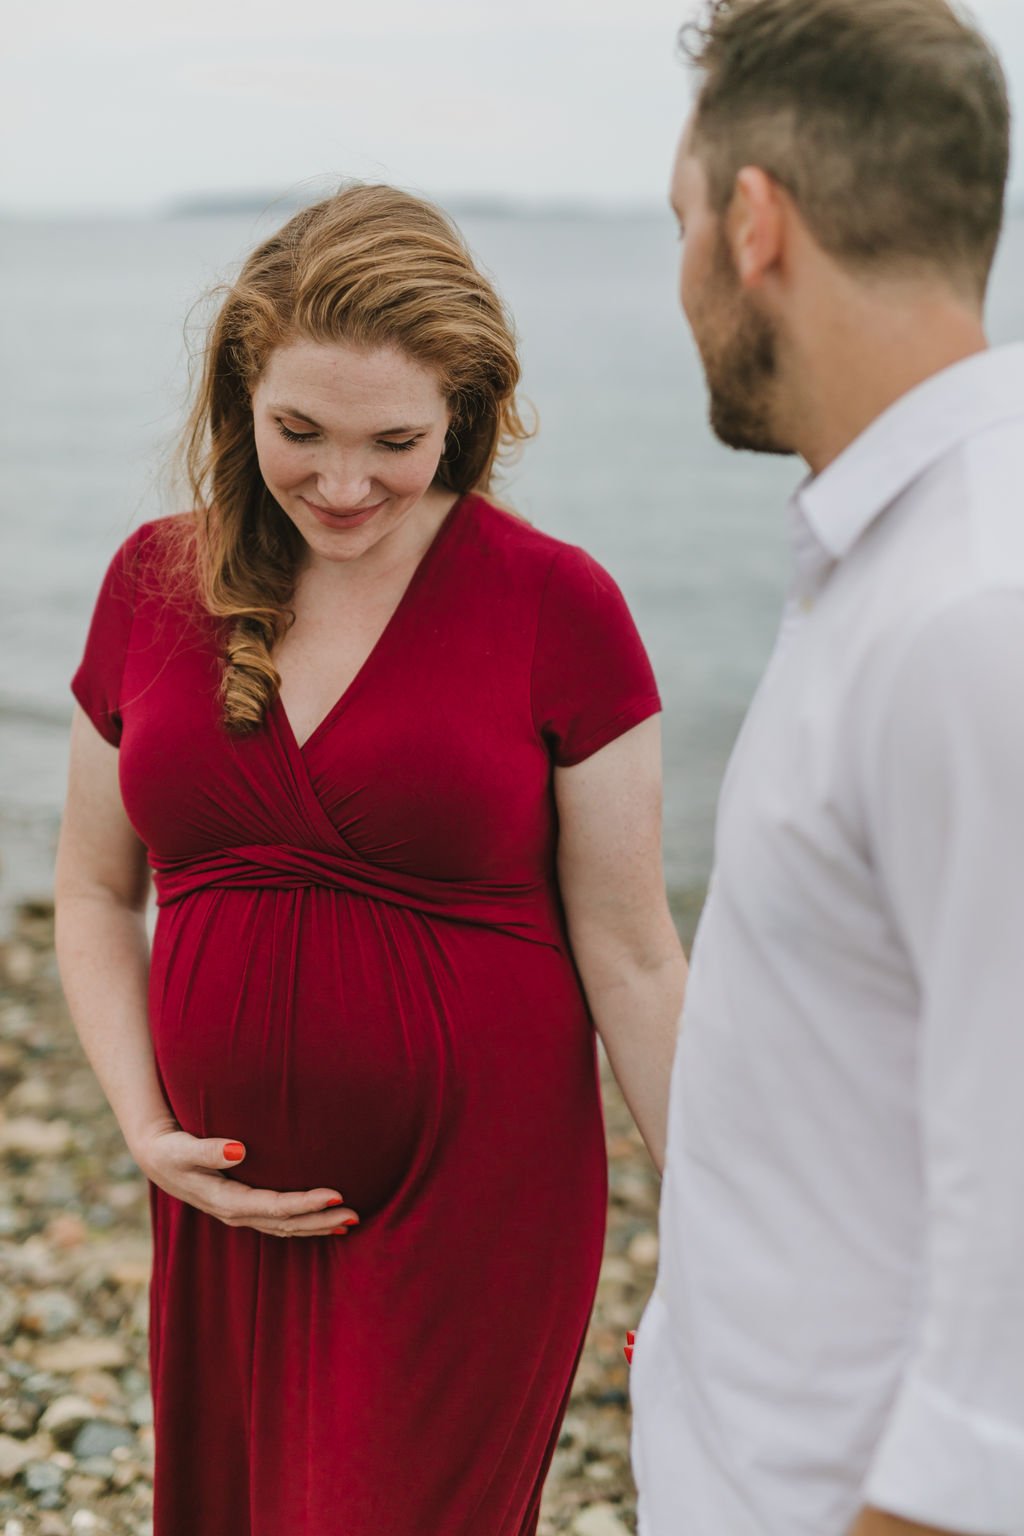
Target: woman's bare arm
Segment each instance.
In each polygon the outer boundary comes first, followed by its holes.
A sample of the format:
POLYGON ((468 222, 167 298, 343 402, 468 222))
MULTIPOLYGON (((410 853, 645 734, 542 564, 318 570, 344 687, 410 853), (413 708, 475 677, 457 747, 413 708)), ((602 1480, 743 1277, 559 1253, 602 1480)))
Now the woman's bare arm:
POLYGON ((575 767, 556 770, 555 786, 560 826, 558 868, 572 946, 594 1020, 621 1088, 659 1171, 664 1163, 669 1081, 687 972, 686 961, 667 904, 661 857, 661 723, 653 718, 632 729, 575 767))

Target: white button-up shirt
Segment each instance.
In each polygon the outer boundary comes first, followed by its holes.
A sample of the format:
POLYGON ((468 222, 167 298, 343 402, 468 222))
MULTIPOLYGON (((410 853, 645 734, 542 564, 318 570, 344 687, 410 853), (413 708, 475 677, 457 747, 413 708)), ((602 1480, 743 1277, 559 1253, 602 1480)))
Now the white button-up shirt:
POLYGON ((844 1536, 862 1503, 970 1536, 1024 1536, 1024 495, 1024 346, 983 353, 937 375, 896 403, 820 476, 804 484, 791 505, 796 575, 776 649, 738 740, 721 792, 711 893, 700 926, 673 1078, 658 1287, 640 1326, 633 1366, 634 1444, 642 1536, 844 1536))

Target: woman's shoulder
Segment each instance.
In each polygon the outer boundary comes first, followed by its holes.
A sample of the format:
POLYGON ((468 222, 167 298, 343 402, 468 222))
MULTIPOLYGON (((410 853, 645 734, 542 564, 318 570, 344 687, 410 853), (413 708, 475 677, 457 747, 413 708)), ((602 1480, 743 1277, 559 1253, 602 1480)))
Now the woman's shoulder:
POLYGON ((130 531, 116 550, 110 562, 107 579, 110 595, 129 601, 133 607, 142 606, 149 599, 163 604, 173 596, 195 591, 194 518, 190 513, 182 512, 146 520, 130 531))
POLYGON ((608 575, 586 551, 537 527, 516 511, 481 493, 471 493, 469 499, 474 542, 477 548, 515 569, 520 578, 533 574, 543 586, 554 575, 564 580, 608 575))

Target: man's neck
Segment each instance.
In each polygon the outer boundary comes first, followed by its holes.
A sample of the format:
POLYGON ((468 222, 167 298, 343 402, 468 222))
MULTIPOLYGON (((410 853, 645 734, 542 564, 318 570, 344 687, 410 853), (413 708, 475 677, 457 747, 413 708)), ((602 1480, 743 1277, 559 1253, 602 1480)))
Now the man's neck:
POLYGON ((926 290, 912 294, 898 291, 884 298, 851 282, 849 290, 819 315, 810 315, 794 339, 785 370, 794 383, 790 405, 794 427, 791 440, 814 474, 820 474, 891 405, 928 379, 988 347, 982 319, 945 290, 926 290))

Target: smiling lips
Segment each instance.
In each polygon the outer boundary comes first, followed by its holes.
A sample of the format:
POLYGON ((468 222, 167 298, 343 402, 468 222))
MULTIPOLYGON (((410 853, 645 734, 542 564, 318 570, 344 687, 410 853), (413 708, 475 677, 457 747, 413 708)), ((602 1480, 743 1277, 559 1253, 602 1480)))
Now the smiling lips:
POLYGON ((338 511, 321 507, 302 497, 302 502, 309 508, 322 524, 329 527, 350 527, 359 526, 380 510, 384 504, 384 500, 371 506, 348 511, 338 511))

